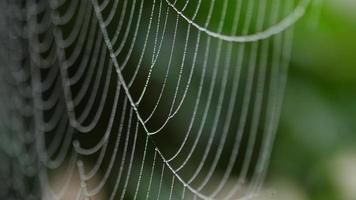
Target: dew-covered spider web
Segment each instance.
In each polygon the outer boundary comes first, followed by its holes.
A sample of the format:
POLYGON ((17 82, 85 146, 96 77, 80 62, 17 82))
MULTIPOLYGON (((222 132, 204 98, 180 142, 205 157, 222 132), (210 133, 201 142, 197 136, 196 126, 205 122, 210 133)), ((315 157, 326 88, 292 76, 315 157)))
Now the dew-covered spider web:
POLYGON ((266 175, 281 110, 293 40, 293 26, 304 14, 311 0, 40 0, 4 0, 0 2, 1 14, 0 121, 0 155, 2 163, 0 169, 0 198, 21 199, 252 199, 258 195, 266 175))

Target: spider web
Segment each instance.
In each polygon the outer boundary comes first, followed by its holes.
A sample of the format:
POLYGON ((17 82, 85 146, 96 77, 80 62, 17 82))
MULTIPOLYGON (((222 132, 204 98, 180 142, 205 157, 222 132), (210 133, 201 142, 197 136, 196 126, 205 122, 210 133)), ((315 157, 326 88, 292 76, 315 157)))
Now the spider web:
POLYGON ((184 0, 50 0, 3 1, 1 7, 5 10, 1 28, 4 49, 1 56, 4 65, 1 69, 1 132, 1 147, 9 164, 0 173, 21 178, 38 177, 33 188, 19 187, 18 180, 4 185, 1 191, 11 191, 1 196, 21 195, 25 198, 32 194, 34 199, 40 195, 46 199, 251 199, 258 195, 266 175, 282 104, 293 40, 293 26, 305 13, 310 0, 226 0, 220 1, 184 0), (18 173, 11 165, 23 167, 18 173), (35 193, 40 186, 43 194, 35 193), (10 188, 21 188, 12 193, 10 188))

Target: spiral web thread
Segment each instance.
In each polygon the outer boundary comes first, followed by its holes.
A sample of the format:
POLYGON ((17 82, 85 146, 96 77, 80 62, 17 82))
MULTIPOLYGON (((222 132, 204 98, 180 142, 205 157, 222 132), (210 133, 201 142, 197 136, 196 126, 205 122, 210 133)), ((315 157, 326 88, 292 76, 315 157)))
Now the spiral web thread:
MULTIPOLYGON (((1 168, 1 173, 17 179, 1 186, 1 196, 20 196, 25 198, 66 199, 253 199, 261 188, 266 174, 279 119, 293 40, 293 26, 305 13, 310 0, 224 0, 220 1, 186 0, 27 0, 1 1, 2 14, 1 29, 3 48, 1 52, 1 123, 1 155, 9 166, 1 168), (31 187, 24 183, 31 177, 37 177, 31 187), (61 181, 58 183, 52 179, 59 176, 61 181)), ((6 180, 10 177, 0 177, 6 180)))

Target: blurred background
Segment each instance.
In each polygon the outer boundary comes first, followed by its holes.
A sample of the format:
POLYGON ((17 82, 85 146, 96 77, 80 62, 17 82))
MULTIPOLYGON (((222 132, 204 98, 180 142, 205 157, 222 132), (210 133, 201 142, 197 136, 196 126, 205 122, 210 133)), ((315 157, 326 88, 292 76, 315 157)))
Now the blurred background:
POLYGON ((307 200, 356 200, 356 54, 356 0, 324 0, 320 8, 320 15, 315 17, 317 9, 306 18, 297 24, 293 53, 280 126, 276 139, 272 157, 267 187, 276 191, 272 199, 307 200), (316 17, 317 21, 309 21, 316 17))

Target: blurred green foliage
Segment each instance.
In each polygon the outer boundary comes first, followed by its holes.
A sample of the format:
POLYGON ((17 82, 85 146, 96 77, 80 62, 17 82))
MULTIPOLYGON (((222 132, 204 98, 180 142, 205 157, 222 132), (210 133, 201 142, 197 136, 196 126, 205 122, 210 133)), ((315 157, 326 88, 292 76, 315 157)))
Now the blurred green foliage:
MULTIPOLYGON (((317 26, 311 26, 315 22, 309 20, 313 17, 308 16, 299 22, 295 30, 295 38, 293 54, 280 127, 276 140, 271 164, 269 177, 270 181, 280 178, 287 179, 296 184, 306 195, 307 199, 318 200, 337 200, 346 198, 333 178, 337 169, 330 168, 335 157, 347 151, 351 151, 353 156, 356 157, 356 122, 356 37, 356 1, 349 1, 325 0, 321 10, 317 26)), ((350 174, 350 179, 355 178, 350 174)))

